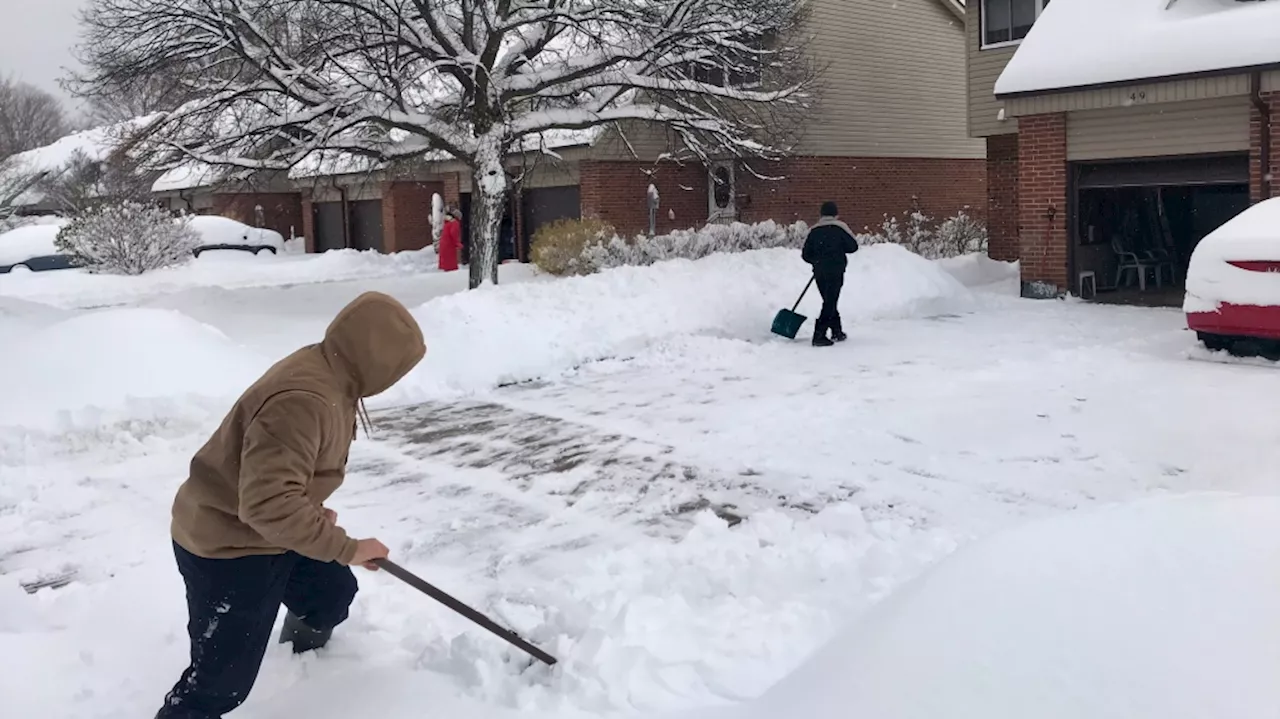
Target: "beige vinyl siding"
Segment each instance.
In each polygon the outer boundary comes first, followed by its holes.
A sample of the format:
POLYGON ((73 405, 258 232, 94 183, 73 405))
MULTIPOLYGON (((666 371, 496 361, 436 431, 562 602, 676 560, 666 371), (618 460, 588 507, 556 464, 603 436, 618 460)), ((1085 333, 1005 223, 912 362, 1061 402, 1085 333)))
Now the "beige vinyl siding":
POLYGON ((994 85, 1016 51, 1016 46, 1004 47, 987 50, 981 49, 980 11, 979 7, 981 0, 969 0, 966 5, 967 46, 968 112, 968 132, 976 138, 1017 132, 1017 123, 1014 119, 999 120, 999 112, 1005 105, 994 96, 994 85))
POLYGON ((1128 86, 1118 86, 1081 91, 1008 98, 1006 104, 1009 114, 1015 117, 1030 115, 1183 102, 1247 96, 1250 90, 1250 77, 1246 74, 1177 80, 1128 86))
POLYGON ((1225 99, 1073 112, 1067 116, 1067 151, 1069 160, 1076 161, 1249 151, 1249 104, 1246 97, 1225 99))
POLYGON ((1264 91, 1271 92, 1280 92, 1280 71, 1269 71, 1271 72, 1264 73, 1262 86, 1264 91))
POLYGON ((969 137, 966 124, 965 44, 963 23, 938 0, 812 0, 810 25, 812 58, 824 67, 822 95, 811 120, 805 123, 799 154, 830 156, 974 158, 984 157, 984 144, 969 137))

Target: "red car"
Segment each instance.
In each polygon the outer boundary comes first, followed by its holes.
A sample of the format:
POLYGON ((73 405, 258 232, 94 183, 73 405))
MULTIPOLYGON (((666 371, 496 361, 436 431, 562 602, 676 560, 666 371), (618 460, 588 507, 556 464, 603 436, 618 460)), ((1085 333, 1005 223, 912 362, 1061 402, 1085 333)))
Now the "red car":
POLYGON ((1187 274, 1184 308, 1189 326, 1209 350, 1230 350, 1241 340, 1280 343, 1280 198, 1274 198, 1252 206, 1211 233, 1198 243, 1191 257, 1187 274))

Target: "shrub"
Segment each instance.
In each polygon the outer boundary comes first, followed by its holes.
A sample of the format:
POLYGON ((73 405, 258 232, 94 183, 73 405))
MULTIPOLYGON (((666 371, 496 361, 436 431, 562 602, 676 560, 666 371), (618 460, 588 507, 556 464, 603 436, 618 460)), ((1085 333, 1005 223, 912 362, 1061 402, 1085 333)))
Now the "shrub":
POLYGON ((609 238, 614 238, 614 229, 609 225, 597 219, 563 219, 550 223, 539 228, 533 237, 531 251, 531 260, 540 269, 551 274, 560 276, 576 274, 587 274, 592 271, 586 268, 581 261, 588 247, 604 242, 609 238))
POLYGON ((91 272, 134 275, 180 263, 190 258, 200 239, 185 218, 175 219, 163 208, 132 201, 100 205, 80 214, 60 230, 56 242, 58 249, 77 258, 91 272))
POLYGON ((879 233, 859 234, 857 238, 860 245, 870 245, 882 243, 895 243, 929 260, 959 256, 986 251, 988 243, 987 230, 983 224, 962 211, 935 227, 932 218, 918 211, 904 213, 905 220, 900 222, 897 217, 886 216, 879 233))
POLYGON ((699 230, 682 230, 654 237, 640 236, 628 241, 616 236, 606 241, 602 240, 586 247, 579 261, 583 274, 620 266, 643 266, 670 259, 699 259, 715 253, 731 253, 782 247, 801 248, 809 228, 802 221, 788 226, 769 221, 756 224, 735 223, 724 225, 709 225, 699 230))

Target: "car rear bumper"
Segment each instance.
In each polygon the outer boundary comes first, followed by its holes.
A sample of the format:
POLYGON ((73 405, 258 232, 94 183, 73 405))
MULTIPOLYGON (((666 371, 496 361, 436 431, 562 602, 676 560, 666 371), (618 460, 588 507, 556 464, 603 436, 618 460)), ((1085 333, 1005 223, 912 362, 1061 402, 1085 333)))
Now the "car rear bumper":
POLYGON ((1254 338, 1274 340, 1280 340, 1280 307, 1270 306, 1238 305, 1222 303, 1215 312, 1190 312, 1186 314, 1188 327, 1194 331, 1217 335, 1254 338))

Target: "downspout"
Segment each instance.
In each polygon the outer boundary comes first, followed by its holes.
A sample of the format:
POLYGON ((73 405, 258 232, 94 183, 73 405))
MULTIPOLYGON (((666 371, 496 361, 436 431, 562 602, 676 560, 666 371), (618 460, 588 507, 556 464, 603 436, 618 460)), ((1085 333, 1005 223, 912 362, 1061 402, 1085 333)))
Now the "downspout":
POLYGON ((1262 200, 1272 198, 1271 156, 1272 136, 1272 120, 1270 104, 1262 96, 1262 71, 1254 71, 1250 77, 1250 99, 1259 116, 1260 126, 1260 146, 1259 150, 1260 166, 1260 187, 1262 200))

